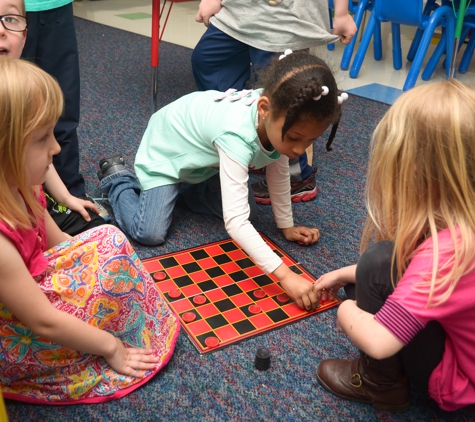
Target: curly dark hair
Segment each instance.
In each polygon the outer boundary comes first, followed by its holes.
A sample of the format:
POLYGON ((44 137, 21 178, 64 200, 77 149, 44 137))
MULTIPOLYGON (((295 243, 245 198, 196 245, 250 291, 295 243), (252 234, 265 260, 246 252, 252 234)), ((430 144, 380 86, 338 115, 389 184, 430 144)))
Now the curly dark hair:
POLYGON ((264 89, 262 95, 269 97, 271 106, 270 111, 273 119, 285 115, 285 120, 282 130, 282 139, 291 126, 298 121, 305 121, 309 120, 326 121, 330 124, 338 121, 341 114, 340 106, 338 102, 338 90, 336 82, 330 69, 324 61, 308 53, 301 52, 288 55, 282 59, 275 58, 263 76, 261 82, 264 89), (322 97, 318 100, 313 99, 322 94, 322 86, 328 87, 329 91, 327 95, 322 97))

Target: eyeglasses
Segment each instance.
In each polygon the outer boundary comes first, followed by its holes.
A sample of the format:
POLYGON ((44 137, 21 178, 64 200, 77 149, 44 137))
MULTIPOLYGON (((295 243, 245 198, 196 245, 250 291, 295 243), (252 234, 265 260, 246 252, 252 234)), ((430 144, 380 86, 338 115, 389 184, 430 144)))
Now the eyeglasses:
POLYGON ((26 30, 29 19, 21 15, 10 14, 8 15, 0 15, 0 20, 4 28, 8 30, 18 32, 22 32, 26 30))

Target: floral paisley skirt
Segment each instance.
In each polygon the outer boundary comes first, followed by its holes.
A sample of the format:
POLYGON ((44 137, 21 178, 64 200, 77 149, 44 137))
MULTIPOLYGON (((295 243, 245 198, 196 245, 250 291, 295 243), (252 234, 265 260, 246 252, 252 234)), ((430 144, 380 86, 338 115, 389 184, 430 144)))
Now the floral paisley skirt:
POLYGON ((171 358, 179 332, 179 323, 156 288, 153 281, 123 233, 113 226, 103 225, 87 231, 45 252, 48 263, 46 271, 35 279, 55 308, 73 315, 89 324, 112 333, 128 347, 151 348, 160 359, 155 369, 146 373, 145 378, 135 378, 118 374, 99 356, 86 354, 61 346, 34 334, 20 322, 0 303, 0 384, 5 398, 43 404, 64 404, 96 403, 120 398, 151 379, 171 358))

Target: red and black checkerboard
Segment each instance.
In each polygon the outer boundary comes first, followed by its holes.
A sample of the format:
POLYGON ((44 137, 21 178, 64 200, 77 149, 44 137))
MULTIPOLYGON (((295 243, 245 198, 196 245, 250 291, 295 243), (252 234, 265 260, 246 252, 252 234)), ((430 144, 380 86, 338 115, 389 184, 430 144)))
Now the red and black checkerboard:
MULTIPOLYGON (((337 299, 323 303, 317 310, 309 312, 300 308, 292 299, 287 296, 274 276, 265 274, 231 238, 205 245, 144 260, 143 265, 156 281, 157 287, 164 295, 174 312, 180 317, 183 327, 200 353, 206 353, 290 323, 336 306, 342 301, 337 299)), ((261 234, 264 240, 292 271, 313 282, 315 278, 303 267, 277 246, 268 238, 261 234)))

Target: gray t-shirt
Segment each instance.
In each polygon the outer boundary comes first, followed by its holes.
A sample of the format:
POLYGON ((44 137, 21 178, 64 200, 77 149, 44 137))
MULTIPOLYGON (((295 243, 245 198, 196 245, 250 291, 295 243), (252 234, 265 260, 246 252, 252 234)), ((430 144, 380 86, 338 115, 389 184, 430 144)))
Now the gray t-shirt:
POLYGON ((335 42, 341 37, 330 34, 328 0, 222 0, 222 9, 210 19, 211 24, 228 35, 248 45, 262 50, 274 52, 282 52, 286 49, 299 50, 335 42))

